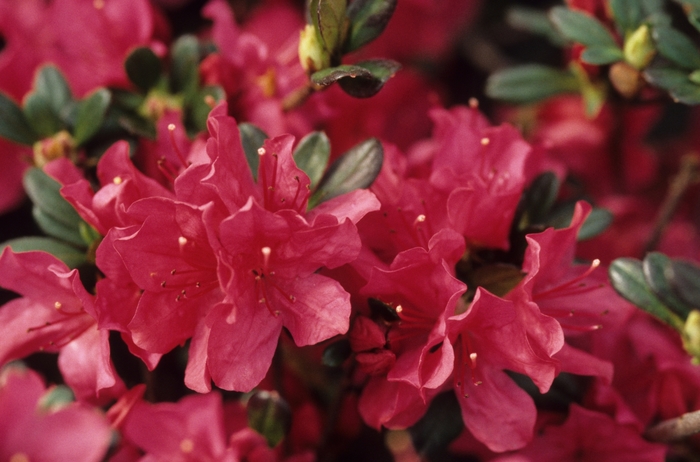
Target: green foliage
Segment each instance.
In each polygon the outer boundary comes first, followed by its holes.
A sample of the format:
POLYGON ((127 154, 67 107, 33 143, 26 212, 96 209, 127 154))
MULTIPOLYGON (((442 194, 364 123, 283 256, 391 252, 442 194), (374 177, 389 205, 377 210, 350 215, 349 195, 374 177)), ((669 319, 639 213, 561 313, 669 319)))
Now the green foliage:
POLYGON ((563 36, 576 43, 579 43, 587 47, 614 48, 618 46, 613 36, 600 21, 588 14, 577 10, 573 10, 563 6, 555 7, 550 10, 550 18, 563 36))
POLYGON ((0 137, 4 138, 19 144, 27 145, 31 145, 38 140, 38 136, 27 120, 21 108, 8 97, 0 92, 0 137))
POLYGON ((77 145, 81 145, 88 141, 94 135, 95 135, 102 125, 106 113, 111 100, 111 94, 105 89, 101 88, 96 90, 79 103, 74 128, 74 140, 77 145))
POLYGON ((332 343, 325 348, 322 357, 322 364, 331 367, 340 367, 346 359, 350 357, 352 351, 348 338, 344 338, 332 343))
POLYGON ((383 31, 387 25, 393 13, 398 0, 353 0, 350 4, 347 10, 347 16, 350 22, 348 34, 344 49, 345 54, 358 49, 377 38, 383 31))
POLYGON ((275 391, 265 391, 261 390, 254 393, 249 399, 247 403, 247 409, 248 425, 264 437, 270 447, 274 447, 279 444, 289 431, 291 424, 291 410, 285 400, 275 391))
POLYGON ((248 123, 242 123, 238 125, 241 138, 242 146, 244 150, 249 167, 250 168, 254 179, 257 179, 258 168, 259 164, 259 158, 258 149, 261 148, 265 140, 269 138, 268 135, 255 125, 248 123))
POLYGON ((326 169, 330 156, 330 142, 327 136, 322 132, 312 132, 304 137, 297 146, 293 154, 296 165, 307 174, 311 182, 310 186, 313 188, 317 185, 326 169))
POLYGON ((76 268, 85 263, 86 259, 85 252, 75 247, 57 239, 51 237, 37 236, 29 236, 8 240, 0 245, 0 253, 5 247, 9 247, 15 252, 40 251, 48 252, 62 261, 70 268, 76 268))
POLYGON ((526 104, 537 102, 558 94, 578 92, 579 83, 576 77, 571 72, 537 64, 529 64, 506 69, 492 74, 488 79, 485 92, 489 97, 506 101, 511 103, 526 104))
POLYGON ((142 91, 146 92, 153 88, 160 81, 161 73, 163 67, 161 61, 149 47, 138 47, 129 54, 125 62, 125 69, 128 77, 131 82, 142 91))
POLYGON ((23 110, 27 120, 35 132, 42 137, 48 137, 66 128, 68 124, 67 117, 73 102, 72 95, 67 83, 58 69, 51 65, 45 65, 39 71, 35 79, 32 92, 24 99, 23 110))

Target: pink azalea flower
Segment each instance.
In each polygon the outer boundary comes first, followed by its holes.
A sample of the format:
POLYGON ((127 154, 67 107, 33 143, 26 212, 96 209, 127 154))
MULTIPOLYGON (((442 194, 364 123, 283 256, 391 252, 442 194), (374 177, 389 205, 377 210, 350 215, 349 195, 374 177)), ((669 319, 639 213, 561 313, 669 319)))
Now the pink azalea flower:
POLYGON ((40 402, 48 391, 39 376, 31 370, 18 367, 8 367, 0 373, 0 450, 0 460, 40 461, 58 461, 74 460, 100 462, 106 454, 112 437, 108 422, 100 412, 80 403, 70 403, 57 409, 43 409, 40 402))
POLYGON ((77 270, 70 271, 61 261, 44 252, 14 253, 7 247, 0 256, 0 286, 24 296, 11 301, 0 307, 0 332, 4 341, 0 344, 0 365, 38 351, 59 352, 59 367, 65 379, 80 400, 86 400, 100 403, 120 395, 124 390, 124 385, 116 373, 110 359, 109 334, 107 330, 98 330, 93 296, 86 291, 80 281, 77 270))

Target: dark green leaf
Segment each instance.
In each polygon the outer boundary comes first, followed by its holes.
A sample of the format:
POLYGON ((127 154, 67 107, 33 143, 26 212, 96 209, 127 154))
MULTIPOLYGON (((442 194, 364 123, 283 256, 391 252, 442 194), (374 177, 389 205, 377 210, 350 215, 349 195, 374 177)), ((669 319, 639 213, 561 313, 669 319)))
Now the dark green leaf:
POLYGON ((303 138, 299 143, 294 152, 293 156, 297 166, 307 174, 311 182, 311 187, 314 188, 322 176, 327 166, 330 156, 330 141, 324 132, 312 132, 303 138))
POLYGON ((80 233, 80 222, 73 224, 67 224, 48 214, 44 211, 35 205, 32 210, 32 214, 35 221, 41 230, 48 235, 54 237, 78 247, 87 247, 80 233))
POLYGON ((22 237, 10 240, 0 244, 0 253, 5 247, 9 247, 16 252, 39 251, 44 251, 53 255, 62 261, 70 268, 75 268, 84 263, 86 259, 84 252, 72 246, 53 238, 47 237, 29 236, 31 237, 22 237))
POLYGON ((66 128, 68 112, 72 98, 70 89, 61 72, 55 67, 50 64, 41 68, 35 79, 32 92, 25 98, 23 109, 27 120, 35 132, 42 137, 48 137, 66 128))
POLYGON ((549 16, 552 21, 563 35, 574 42, 587 46, 591 46, 609 48, 617 47, 617 43, 612 35, 600 21, 588 14, 577 10, 573 10, 563 6, 551 8, 549 16))
POLYGON ((670 68, 654 68, 652 69, 647 69, 644 73, 645 78, 650 84, 668 91, 674 101, 690 105, 700 104, 700 86, 692 82, 689 78, 689 74, 681 70, 670 68))
POLYGON ((358 98, 367 98, 373 96, 380 91, 384 84, 402 67, 398 62, 390 60, 376 59, 357 63, 354 65, 366 69, 370 74, 369 78, 359 74, 355 79, 350 77, 340 79, 338 83, 343 90, 351 96, 358 98))
POLYGON ((468 287, 476 289, 478 287, 482 287, 491 293, 500 297, 504 296, 514 288, 522 280, 525 275, 520 268, 510 264, 500 263, 495 263, 478 267, 469 273, 468 287))
POLYGON ((54 412, 63 408, 69 404, 75 401, 75 397, 71 389, 64 385, 56 385, 47 390, 47 391, 39 400, 36 407, 43 412, 48 414, 54 412))
POLYGON ((291 426, 291 412, 289 407, 285 400, 275 391, 257 391, 248 399, 247 407, 248 425, 264 437, 270 447, 275 447, 287 434, 291 426))
POLYGON ((671 270, 667 276, 670 284, 675 292, 683 302, 695 309, 700 309, 700 267, 693 263, 681 260, 672 260, 671 265, 671 270))
POLYGON ((357 189, 368 188, 373 182, 381 170, 383 159, 383 148, 379 140, 372 138, 357 145, 352 148, 333 163, 320 181, 318 186, 310 198, 308 208, 311 209, 320 203, 357 189))
POLYGON ((643 272, 647 283, 658 298, 667 306, 683 319, 686 319, 692 308, 679 299, 670 283, 668 278, 673 276, 673 271, 671 259, 662 253, 656 252, 652 252, 647 254, 643 261, 643 272))
POLYGON ((545 172, 536 177, 526 192, 524 193, 522 207, 523 212, 518 226, 522 230, 526 229, 529 225, 544 223, 546 217, 553 205, 557 197, 560 186, 560 183, 556 175, 552 172, 545 172))
POLYGON ((199 70, 198 66, 200 57, 199 46, 197 38, 191 35, 183 35, 173 44, 171 53, 172 59, 171 70, 170 75, 172 92, 184 94, 186 99, 195 96, 199 81, 199 70))
POLYGON ((44 173, 41 169, 35 168, 31 168, 26 171, 23 181, 25 190, 35 206, 51 217, 69 227, 74 227, 77 229, 78 225, 82 220, 73 207, 61 196, 59 191, 61 187, 59 183, 44 173))
POLYGON ((378 37, 385 28, 394 12, 398 0, 353 0, 350 4, 347 10, 347 16, 350 20, 349 31, 345 44, 345 52, 348 53, 358 49, 378 37))
POLYGON ((613 220, 613 216, 611 212, 606 209, 595 207, 591 212, 579 230, 577 238, 580 241, 592 238, 600 234, 609 227, 613 220))
POLYGON ((161 61, 149 47, 139 47, 130 53, 125 62, 125 69, 128 77, 131 82, 142 91, 146 92, 155 86, 161 77, 162 65, 161 61))
POLYGON ((268 139, 268 135, 259 128, 252 124, 248 123, 242 123, 238 125, 242 144, 246 157, 254 179, 257 179, 257 175, 259 163, 259 158, 258 149, 261 148, 265 140, 268 139))
POLYGON ((346 25, 346 14, 347 0, 320 0, 312 2, 312 7, 316 7, 310 12, 314 19, 313 23, 317 30, 322 44, 329 53, 329 54, 334 55, 337 49, 342 45, 340 42, 344 34, 346 25))
POLYGON ((409 429, 416 449, 420 454, 431 456, 446 449, 449 444, 460 435, 464 428, 464 424, 462 420, 460 405, 453 391, 448 391, 434 398, 424 416, 409 429))
POLYGON ((17 143, 31 146, 34 142, 38 141, 38 137, 26 119, 20 107, 4 94, 0 92, 0 137, 17 143))
POLYGON ((614 63, 624 59, 623 51, 617 47, 606 47, 592 46, 585 49, 581 56, 581 60, 589 64, 598 65, 605 65, 614 63))
POLYGON ((691 70, 700 68, 700 52, 692 41, 684 34, 670 27, 654 27, 652 31, 652 37, 654 38, 658 52, 663 56, 670 60, 682 68, 691 70))
POLYGON ((226 96, 223 88, 217 85, 210 85, 200 89, 193 100, 189 101, 190 105, 188 108, 188 121, 192 128, 191 136, 206 130, 206 122, 209 114, 212 108, 207 101, 212 99, 215 104, 225 99, 226 96))
POLYGON ((314 84, 322 86, 328 86, 343 78, 355 78, 360 77, 367 78, 371 78, 371 74, 368 70, 356 65, 342 65, 334 67, 328 68, 318 71, 311 75, 310 79, 314 84))
POLYGON ((390 323, 400 321, 400 318, 397 313, 395 309, 390 305, 385 303, 378 299, 369 297, 367 301, 373 318, 382 320, 382 321, 390 323))
POLYGON ((618 25, 623 36, 627 33, 630 33, 639 27, 645 15, 643 4, 638 0, 610 0, 610 7, 616 24, 618 25))
POLYGON ((557 30, 549 19, 547 13, 539 9, 518 6, 514 6, 507 11, 506 18, 507 23, 515 28, 527 31, 534 34, 545 36, 554 46, 562 47, 567 44, 566 40, 558 30, 557 30))
POLYGON ((103 88, 96 90, 89 96, 82 100, 79 105, 73 133, 75 143, 79 146, 89 140, 101 127, 105 115, 111 99, 110 92, 103 88))
POLYGON ((608 273, 613 287, 621 296, 640 308, 680 331, 683 327, 683 321, 677 316, 656 297, 647 283, 643 271, 642 262, 638 260, 630 258, 618 258, 610 265, 608 273))
POLYGON ((571 93, 579 91, 579 82, 571 72, 536 64, 531 64, 507 69, 493 74, 487 79, 486 92, 489 97, 513 103, 532 103, 563 93, 571 93))
POLYGON ((322 357, 322 363, 327 366, 332 367, 340 367, 346 359, 350 358, 351 350, 349 339, 343 338, 327 346, 324 350, 322 357))

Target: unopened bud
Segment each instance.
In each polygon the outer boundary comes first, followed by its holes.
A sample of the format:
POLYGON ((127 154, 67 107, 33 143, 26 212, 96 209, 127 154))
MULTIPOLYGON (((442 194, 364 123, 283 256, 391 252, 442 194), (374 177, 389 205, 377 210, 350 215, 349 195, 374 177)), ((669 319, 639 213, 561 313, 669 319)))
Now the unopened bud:
POLYGON ((41 169, 45 165, 53 160, 64 157, 71 158, 75 151, 75 143, 71 135, 67 131, 63 130, 50 137, 37 141, 33 146, 33 150, 34 164, 41 169))
POLYGON ((330 57, 318 38, 316 31, 313 25, 309 24, 301 31, 298 52, 301 65, 308 74, 330 67, 330 57))
POLYGON ((693 357, 693 364, 700 364, 700 311, 696 310, 692 310, 689 314, 685 322, 683 329, 683 345, 687 353, 693 357))
POLYGON ((638 70, 646 68, 653 58, 656 52, 648 25, 643 24, 630 35, 625 41, 623 50, 625 59, 629 65, 638 70))
POLYGON ((612 84, 619 93, 626 98, 633 98, 644 85, 644 81, 639 71, 625 62, 620 61, 611 66, 609 72, 609 78, 612 84))

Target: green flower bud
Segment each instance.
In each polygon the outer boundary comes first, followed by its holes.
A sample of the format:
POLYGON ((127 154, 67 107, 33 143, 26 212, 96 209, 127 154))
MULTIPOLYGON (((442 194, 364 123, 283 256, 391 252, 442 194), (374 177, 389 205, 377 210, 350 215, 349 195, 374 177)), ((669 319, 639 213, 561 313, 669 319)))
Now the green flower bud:
POLYGON ((313 25, 309 24, 301 31, 298 52, 301 65, 309 75, 320 70, 330 67, 330 57, 318 38, 316 31, 313 25))
POLYGON ((638 70, 645 68, 652 60, 656 52, 648 25, 642 24, 639 28, 629 35, 625 41, 623 51, 626 61, 633 67, 638 70))
POLYGON ((696 310, 691 311, 686 320, 683 329, 683 345, 687 353, 691 355, 694 358, 692 360, 694 364, 700 364, 700 311, 696 310))

